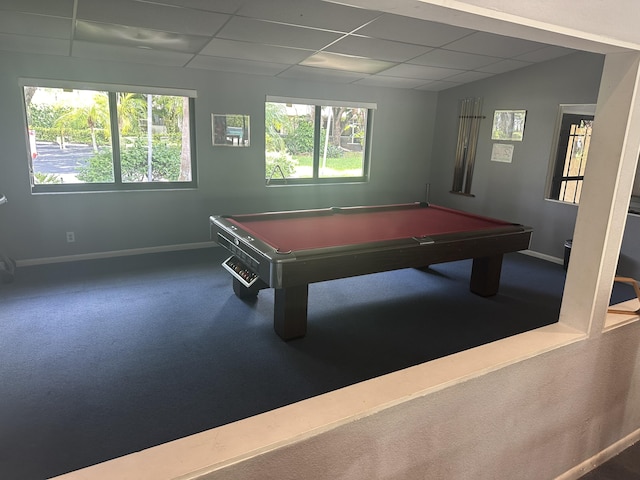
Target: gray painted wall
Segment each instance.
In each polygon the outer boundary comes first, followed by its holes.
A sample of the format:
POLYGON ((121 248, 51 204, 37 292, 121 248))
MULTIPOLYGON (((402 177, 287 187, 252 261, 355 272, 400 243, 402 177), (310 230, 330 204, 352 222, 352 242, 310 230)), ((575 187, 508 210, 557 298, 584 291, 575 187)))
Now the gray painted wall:
POLYGON ((603 62, 603 57, 596 55, 580 54, 565 57, 540 65, 505 74, 441 93, 438 106, 437 138, 442 139, 434 148, 434 159, 453 159, 455 154, 457 103, 461 97, 483 97, 483 120, 481 125, 472 188, 473 198, 448 193, 453 175, 453 161, 434 161, 430 178, 438 188, 432 188, 434 201, 455 207, 527 224, 535 228, 531 246, 533 250, 556 257, 562 257, 563 240, 572 236, 577 208, 557 202, 551 202, 544 199, 546 179, 559 103, 596 103, 603 62), (499 142, 490 139, 493 113, 495 109, 526 109, 527 113, 523 142, 499 142), (514 147, 512 163, 491 162, 491 151, 493 143, 511 143, 514 147))
POLYGON ((90 61, 77 59, 0 53, 0 145, 0 190, 10 199, 0 212, 0 243, 4 251, 19 261, 72 255, 203 242, 209 240, 208 216, 214 214, 423 200, 432 146, 437 95, 432 92, 409 91, 324 84, 246 75, 90 61), (199 186, 196 190, 41 195, 32 195, 28 184, 26 139, 22 99, 18 81, 20 77, 54 79, 195 89, 198 93, 196 104, 196 134, 199 186), (282 187, 266 187, 264 178, 264 104, 266 95, 271 95, 369 102, 379 105, 374 119, 370 182, 366 184, 282 187), (251 148, 212 147, 211 142, 211 113, 242 113, 251 115, 251 148), (76 243, 66 244, 65 231, 75 231, 76 243))
MULTIPOLYGON (((562 103, 595 103, 604 59, 601 55, 580 53, 438 93, 333 85, 195 70, 128 65, 64 58, 0 53, 3 68, 0 72, 0 139, 3 149, 0 159, 0 189, 11 201, 0 209, 0 246, 15 259, 24 260, 203 242, 209 240, 208 216, 212 214, 424 200, 426 182, 430 184, 430 198, 432 202, 530 225, 534 228, 531 250, 558 259, 563 257, 565 240, 573 236, 577 207, 543 199, 558 106, 562 103), (196 117, 199 188, 194 190, 43 195, 30 195, 27 172, 23 106, 18 81, 20 77, 188 88, 197 90, 196 117), (370 183, 364 184, 281 187, 264 186, 264 122, 263 103, 266 95, 352 100, 378 103, 374 121, 370 183), (458 123, 458 100, 467 97, 482 97, 484 119, 481 124, 472 191, 474 198, 450 194, 458 123), (524 141, 514 143, 513 163, 490 162, 492 143, 489 134, 494 109, 527 109, 524 141), (249 149, 211 146, 210 113, 245 113, 251 115, 252 145, 249 149), (65 231, 75 231, 77 242, 66 244, 65 231)), ((640 249, 637 244, 640 217, 629 215, 618 274, 640 278, 640 249)))
MULTIPOLYGON (((439 94, 433 160, 429 178, 431 185, 431 202, 497 217, 532 226, 534 230, 531 247, 533 251, 556 258, 563 258, 565 240, 573 237, 577 207, 545 199, 545 187, 559 104, 596 104, 604 57, 596 54, 578 53, 548 62, 444 91, 439 94), (482 97, 484 119, 481 124, 472 189, 473 198, 449 193, 452 184, 457 130, 458 100, 466 97, 482 97), (527 109, 523 142, 500 142, 491 140, 492 113, 497 109, 527 109), (490 161, 493 143, 511 143, 515 146, 512 164, 490 161)), ((640 227, 640 217, 629 215, 618 271, 620 275, 640 277, 640 252, 636 242, 640 227)))

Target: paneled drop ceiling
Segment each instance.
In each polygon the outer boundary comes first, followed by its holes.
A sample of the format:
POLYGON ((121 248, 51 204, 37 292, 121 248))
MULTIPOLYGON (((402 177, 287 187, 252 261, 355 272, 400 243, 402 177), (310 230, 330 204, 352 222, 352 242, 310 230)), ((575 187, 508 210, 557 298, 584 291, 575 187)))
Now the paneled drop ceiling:
POLYGON ((572 53, 570 49, 386 13, 316 0, 0 0, 0 50, 165 66, 222 71, 350 84, 438 91, 572 53))

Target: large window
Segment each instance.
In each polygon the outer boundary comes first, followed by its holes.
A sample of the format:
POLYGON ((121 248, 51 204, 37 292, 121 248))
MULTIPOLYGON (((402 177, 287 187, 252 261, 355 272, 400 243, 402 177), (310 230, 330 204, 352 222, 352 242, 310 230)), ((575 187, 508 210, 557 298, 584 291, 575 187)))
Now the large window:
POLYGON ((366 181, 368 177, 369 155, 373 105, 269 97, 265 105, 265 143, 266 167, 265 172, 267 184, 331 183, 361 181, 366 181))
POLYGON ((575 204, 579 203, 588 155, 594 116, 595 105, 560 105, 557 133, 557 144, 552 155, 548 192, 547 198, 575 204))
POLYGON ((182 188, 195 186, 196 170, 193 112, 195 94, 191 92, 144 89, 130 87, 61 85, 56 83, 26 81, 23 86, 30 154, 29 161, 32 189, 34 193, 102 190, 182 188))

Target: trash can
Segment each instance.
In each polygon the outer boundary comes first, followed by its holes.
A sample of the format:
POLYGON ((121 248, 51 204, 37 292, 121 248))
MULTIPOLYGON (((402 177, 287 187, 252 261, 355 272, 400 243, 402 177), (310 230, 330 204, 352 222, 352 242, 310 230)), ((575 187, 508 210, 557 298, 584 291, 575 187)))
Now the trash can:
POLYGON ((571 251, 572 245, 572 239, 569 239, 565 241, 564 246, 564 269, 567 270, 571 251))

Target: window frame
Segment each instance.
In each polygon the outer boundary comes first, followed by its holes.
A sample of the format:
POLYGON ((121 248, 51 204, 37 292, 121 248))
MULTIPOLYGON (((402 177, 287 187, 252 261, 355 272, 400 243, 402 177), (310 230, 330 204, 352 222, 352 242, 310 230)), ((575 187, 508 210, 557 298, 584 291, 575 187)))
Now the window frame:
MULTIPOLYGON (((347 101, 325 100, 275 96, 267 95, 265 101, 265 112, 267 103, 302 104, 314 107, 314 145, 312 171, 312 177, 298 178, 284 178, 277 176, 272 171, 270 176, 266 168, 266 156, 265 159, 265 186, 311 185, 368 183, 370 175, 371 152, 374 112, 377 108, 377 104, 367 102, 347 101), (362 146, 363 160, 362 175, 353 177, 319 177, 321 146, 323 141, 321 137, 322 123, 322 107, 341 107, 362 108, 367 110, 367 117, 365 129, 365 140, 362 146)), ((265 119, 265 133, 266 131, 266 117, 265 119)))
POLYGON ((28 163, 29 180, 32 194, 99 192, 128 191, 173 190, 193 189, 198 187, 197 154, 195 116, 195 101, 197 94, 196 90, 174 88, 141 86, 121 84, 108 84, 93 82, 84 82, 57 80, 48 80, 28 78, 20 78, 19 83, 23 109, 23 122, 25 129, 28 163), (29 153, 29 129, 26 103, 23 89, 27 86, 49 88, 104 91, 108 93, 109 105, 112 157, 114 177, 114 182, 46 184, 35 184, 34 179, 34 172, 32 162, 29 153), (191 173, 191 181, 157 182, 123 182, 121 172, 120 145, 120 132, 118 126, 117 106, 115 97, 117 93, 134 93, 185 97, 189 97, 189 130, 191 173))
MULTIPOLYGON (((561 150, 561 144, 564 146, 568 141, 568 135, 563 135, 562 129, 564 116, 569 115, 589 116, 595 118, 596 104, 560 104, 554 132, 553 141, 549 162, 545 194, 545 199, 569 205, 578 205, 579 202, 571 202, 559 198, 558 185, 560 182, 558 179, 558 172, 562 172, 564 165, 564 158, 561 162, 558 156, 561 150)), ((588 155, 585 161, 588 161, 588 155)), ((576 181, 584 181, 579 179, 576 181)))

